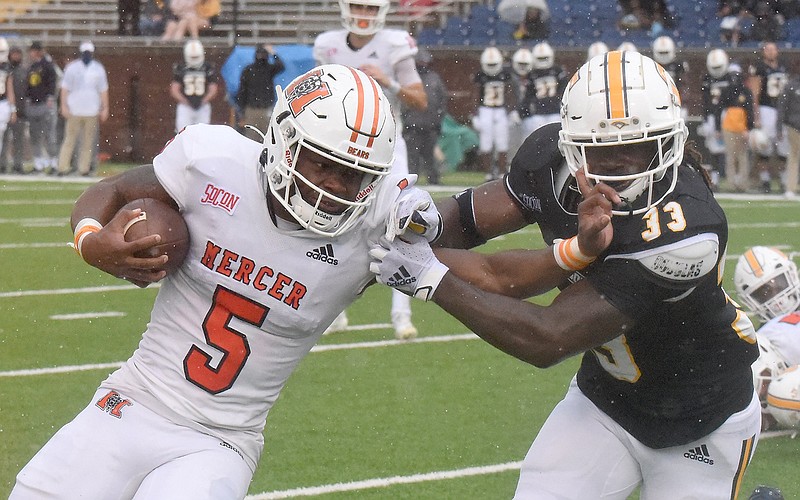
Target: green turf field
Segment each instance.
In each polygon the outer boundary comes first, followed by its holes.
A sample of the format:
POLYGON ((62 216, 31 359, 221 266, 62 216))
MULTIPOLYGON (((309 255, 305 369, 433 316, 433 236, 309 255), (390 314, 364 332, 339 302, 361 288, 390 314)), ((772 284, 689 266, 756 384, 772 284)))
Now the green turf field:
MULTIPOLYGON (((389 322, 389 290, 374 286, 348 311, 352 330, 324 337, 291 378, 269 417, 264 455, 250 489, 252 498, 291 498, 319 494, 322 498, 395 499, 510 499, 516 486, 517 468, 542 422, 562 395, 579 362, 576 358, 544 371, 511 358, 468 333, 465 327, 432 304, 414 303, 414 321, 421 333, 415 342, 395 342, 389 322)), ((157 288, 141 290, 85 265, 66 244, 71 238, 68 219, 72 204, 87 184, 25 179, 1 178, 0 183, 0 312, 0 498, 7 498, 17 472, 48 438, 87 404, 99 382, 135 349, 148 317, 157 288)), ((727 290, 733 293, 732 274, 736 259, 745 247, 757 244, 775 245, 787 251, 800 251, 800 205, 777 197, 722 198, 731 225, 726 271, 727 290)), ((787 499, 800 497, 800 477, 797 473, 800 439, 777 437, 761 441, 741 489, 748 494, 758 483, 781 487, 787 499)), ((539 231, 533 228, 494 241, 486 249, 541 246, 539 231)), ((476 184, 480 174, 449 174, 444 181, 452 185, 476 184)), ((436 191, 433 198, 447 195, 436 191)))

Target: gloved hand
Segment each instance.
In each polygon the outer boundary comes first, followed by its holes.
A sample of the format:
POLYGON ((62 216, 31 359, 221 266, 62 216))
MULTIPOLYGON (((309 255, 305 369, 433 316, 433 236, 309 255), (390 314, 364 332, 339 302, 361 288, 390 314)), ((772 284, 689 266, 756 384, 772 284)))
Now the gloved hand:
POLYGON ((427 191, 417 188, 407 188, 402 191, 389 215, 387 224, 386 237, 390 242, 397 236, 406 234, 408 230, 425 237, 428 242, 434 242, 442 232, 442 219, 430 195, 427 191))
POLYGON ((449 269, 437 259, 424 237, 411 234, 408 242, 400 238, 396 238, 391 242, 383 236, 378 243, 374 243, 368 255, 373 259, 370 265, 370 271, 376 274, 377 281, 410 296, 426 301, 432 298, 440 282, 449 269))

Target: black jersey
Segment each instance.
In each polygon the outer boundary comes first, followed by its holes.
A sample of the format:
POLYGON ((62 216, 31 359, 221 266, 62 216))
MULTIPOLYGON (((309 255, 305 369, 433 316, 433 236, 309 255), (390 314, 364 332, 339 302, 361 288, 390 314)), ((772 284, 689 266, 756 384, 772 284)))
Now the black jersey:
POLYGON ((477 84, 479 92, 479 106, 503 108, 507 106, 508 98, 507 94, 510 89, 511 74, 504 68, 498 75, 489 75, 481 70, 474 76, 473 81, 477 84))
POLYGON ((561 98, 569 78, 565 70, 557 65, 547 69, 535 69, 529 74, 523 101, 518 107, 521 117, 539 115, 560 114, 561 98))
MULTIPOLYGON (((613 217, 614 237, 610 247, 592 264, 569 280, 586 279, 612 304, 635 321, 635 325, 614 340, 584 353, 577 379, 579 388, 590 400, 641 442, 654 449, 686 444, 715 430, 732 414, 745 408, 753 397, 753 387, 750 365, 759 355, 751 322, 729 299, 719 284, 728 234, 726 217, 698 171, 682 164, 675 190, 646 214, 613 217), (717 240, 719 251, 708 261, 685 267, 671 256, 687 243, 717 240)), ((538 223, 547 244, 554 238, 569 238, 577 233, 576 204, 580 198, 573 187, 560 188, 566 165, 557 147, 559 122, 541 127, 527 138, 514 158, 505 185, 531 223, 538 223)), ((656 185, 654 199, 659 199, 670 182, 671 174, 656 185)))
POLYGON ((213 66, 205 62, 198 68, 188 67, 185 63, 181 62, 173 65, 173 81, 180 83, 182 93, 189 101, 192 107, 196 109, 201 106, 203 98, 208 91, 208 85, 217 82, 218 76, 213 66))
POLYGON ((678 88, 680 90, 684 88, 684 76, 688 71, 688 64, 684 61, 673 61, 667 64, 662 65, 667 73, 670 75, 678 88))
MULTIPOLYGON (((704 116, 717 115, 721 110, 721 100, 723 95, 731 83, 731 79, 729 73, 720 78, 716 78, 707 73, 703 76, 701 88, 701 96, 704 116)), ((719 125, 717 122, 717 128, 719 131, 719 125)))
POLYGON ((760 77, 759 105, 777 108, 778 102, 788 78, 785 66, 779 63, 775 68, 768 65, 763 61, 760 61, 750 68, 750 75, 760 77))

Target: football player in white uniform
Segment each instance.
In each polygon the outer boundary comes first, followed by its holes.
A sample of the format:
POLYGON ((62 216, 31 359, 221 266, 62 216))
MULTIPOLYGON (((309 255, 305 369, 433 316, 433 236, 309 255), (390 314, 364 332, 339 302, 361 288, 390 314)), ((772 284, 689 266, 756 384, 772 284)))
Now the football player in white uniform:
POLYGON ((10 48, 6 39, 0 36, 0 137, 4 137, 3 136, 9 123, 14 123, 17 119, 16 99, 14 94, 13 79, 11 72, 11 66, 9 62, 9 56, 10 48))
POLYGON ((753 324, 730 300, 718 282, 728 240, 727 219, 712 193, 696 150, 685 145, 688 131, 681 116, 681 98, 671 78, 662 67, 641 53, 612 51, 591 59, 574 74, 563 96, 560 122, 541 126, 524 141, 506 176, 437 203, 444 225, 437 245, 467 248, 535 223, 549 248, 513 250, 492 254, 442 248, 436 255, 424 242, 405 237, 372 248, 372 268, 380 282, 417 294, 414 285, 391 280, 401 265, 427 287, 423 297, 431 299, 492 345, 522 361, 546 368, 574 355, 582 355, 581 364, 563 400, 551 412, 522 463, 516 499, 589 499, 624 500, 639 487, 642 499, 735 499, 760 432, 760 411, 749 366, 759 356, 753 324), (524 299, 558 286, 562 291, 545 307, 524 299), (585 238, 583 215, 593 212, 597 238, 585 238))
POLYGON ((778 249, 762 246, 756 246, 745 251, 739 259, 735 268, 734 283, 740 300, 764 322, 757 332, 760 353, 759 357, 752 365, 755 387, 762 404, 762 430, 780 427, 797 427, 800 420, 800 362, 800 278, 795 263, 778 249))
POLYGON ((149 165, 133 169, 92 186, 77 200, 72 215, 77 250, 91 266, 142 285, 163 279, 146 331, 132 357, 102 383, 84 410, 52 438, 20 472, 10 499, 117 499, 223 500, 244 498, 261 453, 266 416, 294 368, 318 340, 326 326, 375 279, 369 271, 368 242, 385 234, 397 200, 411 207, 431 202, 426 192, 410 186, 415 178, 390 173, 396 132, 388 101, 375 81, 362 72, 338 64, 315 67, 281 90, 263 145, 221 125, 193 125, 180 132, 149 165), (158 242, 156 235, 125 243, 124 228, 139 212, 118 210, 129 201, 144 197, 157 198, 180 210, 188 226, 192 243, 183 264, 165 279, 165 257, 145 258, 134 255, 158 242))
POLYGON ((173 71, 173 79, 170 85, 170 94, 177 103, 176 116, 176 132, 180 132, 185 127, 194 124, 207 124, 211 122, 211 102, 218 93, 218 76, 214 67, 209 63, 205 61, 203 44, 198 40, 192 39, 184 43, 183 51, 184 61, 174 64, 173 71))
MULTIPOLYGON (((427 96, 413 58, 418 50, 414 39, 405 31, 385 28, 385 20, 390 7, 390 0, 339 0, 343 29, 324 32, 316 37, 313 48, 314 59, 320 64, 341 64, 360 69, 373 78, 381 85, 392 106, 395 119, 398 124, 395 151, 395 158, 392 168, 394 172, 408 174, 408 160, 406 142, 402 135, 402 125, 400 117, 401 107, 407 106, 423 110, 427 108, 427 96)), ((392 293, 391 317, 396 337, 400 339, 410 339, 416 337, 418 332, 411 321, 410 298, 399 293, 392 293)), ((334 322, 329 331, 343 330, 347 325, 347 318, 344 311, 334 322)))

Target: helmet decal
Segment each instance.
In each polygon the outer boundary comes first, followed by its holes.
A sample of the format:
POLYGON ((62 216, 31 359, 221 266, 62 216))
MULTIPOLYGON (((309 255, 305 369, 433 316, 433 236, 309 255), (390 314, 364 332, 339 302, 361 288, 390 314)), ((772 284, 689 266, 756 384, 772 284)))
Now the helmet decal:
POLYGON ((332 95, 328 86, 321 78, 321 72, 318 68, 307 73, 286 89, 286 96, 288 104, 293 116, 297 117, 310 103, 318 99, 323 99, 332 95))

